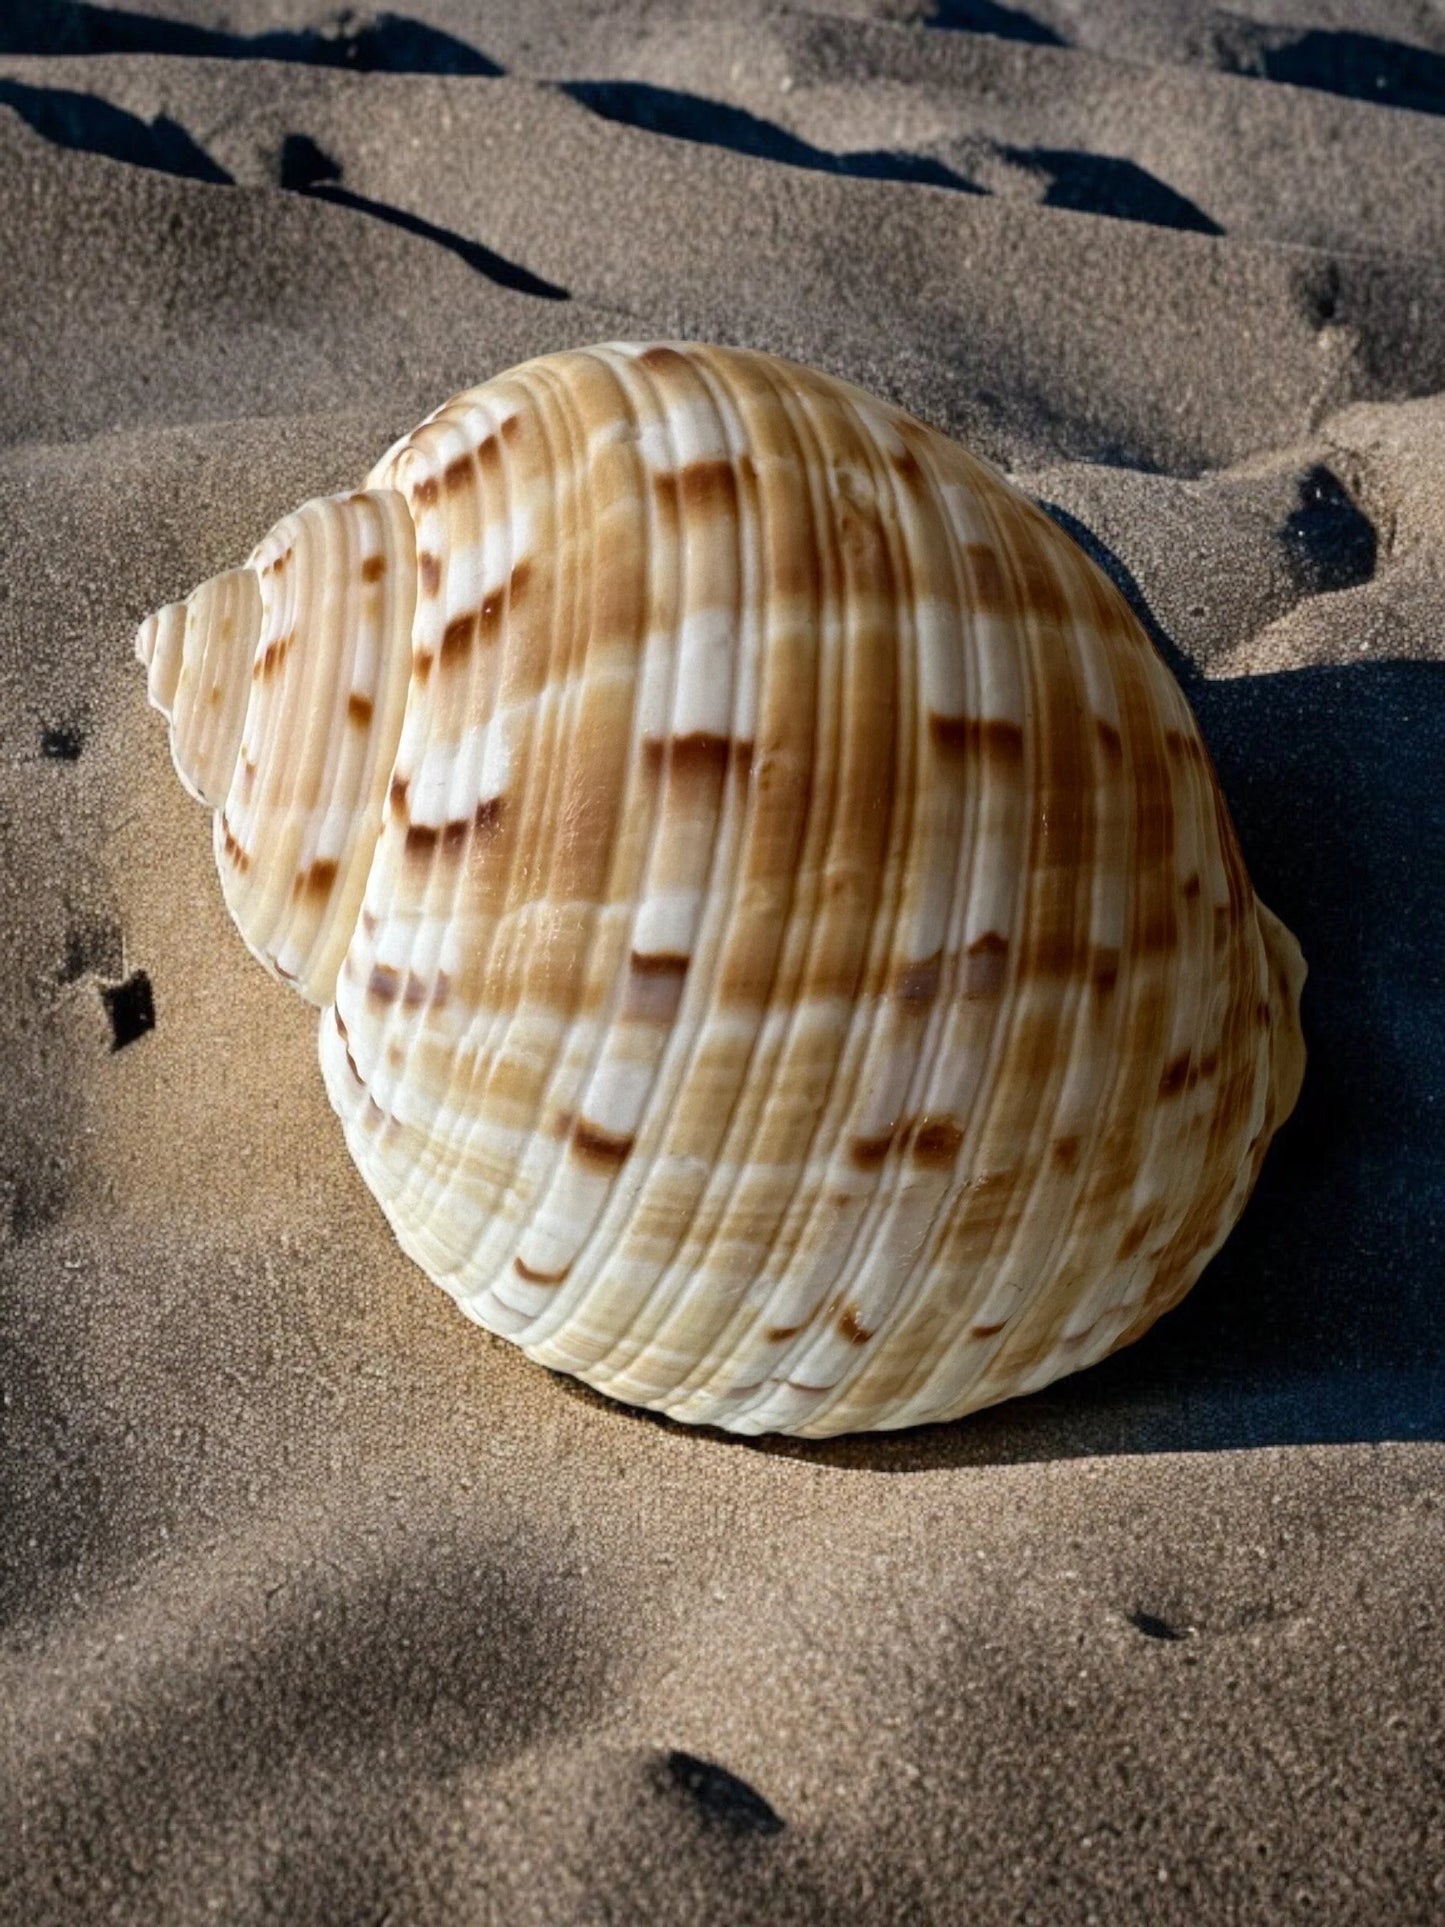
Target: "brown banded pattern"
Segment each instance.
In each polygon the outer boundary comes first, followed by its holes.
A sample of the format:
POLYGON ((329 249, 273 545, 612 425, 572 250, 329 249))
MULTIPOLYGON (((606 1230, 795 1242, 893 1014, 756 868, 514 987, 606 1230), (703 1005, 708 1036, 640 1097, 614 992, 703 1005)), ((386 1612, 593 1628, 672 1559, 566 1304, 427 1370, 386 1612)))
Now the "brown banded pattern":
POLYGON ((322 1071, 353 1155, 406 1250, 482 1324, 618 1397, 735 1430, 828 1433, 948 1418, 1079 1368, 1136 1335, 1187 1290, 1235 1220, 1301 1075, 1298 947, 1255 898, 1189 707, 1114 586, 1036 506, 957 444, 847 383, 746 350, 617 343, 542 358, 453 399, 386 453, 360 494, 308 505, 277 527, 248 562, 150 619, 138 642, 185 781, 212 806, 226 897, 252 949, 320 1004, 322 1071))

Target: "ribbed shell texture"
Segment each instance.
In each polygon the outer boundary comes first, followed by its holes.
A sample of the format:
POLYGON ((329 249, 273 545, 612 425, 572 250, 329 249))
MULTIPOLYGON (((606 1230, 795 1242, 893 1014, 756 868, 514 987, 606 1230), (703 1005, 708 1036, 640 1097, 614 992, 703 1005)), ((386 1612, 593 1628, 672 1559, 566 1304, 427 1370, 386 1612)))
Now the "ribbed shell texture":
MULTIPOLYGON (((1074 542, 983 462, 895 408, 831 378, 754 353, 686 345, 613 345, 546 357, 454 399, 387 454, 360 495, 305 507, 252 556, 260 591, 235 765, 216 824, 226 895, 251 946, 322 1004, 321 1067, 355 1159, 405 1248, 476 1319, 548 1365, 683 1420, 815 1436, 948 1418, 1081 1368, 1138 1335, 1185 1294, 1235 1221, 1301 1076, 1298 946, 1255 898, 1191 710, 1122 598, 1074 542)), ((176 651, 166 610, 141 633, 156 701, 176 651)))

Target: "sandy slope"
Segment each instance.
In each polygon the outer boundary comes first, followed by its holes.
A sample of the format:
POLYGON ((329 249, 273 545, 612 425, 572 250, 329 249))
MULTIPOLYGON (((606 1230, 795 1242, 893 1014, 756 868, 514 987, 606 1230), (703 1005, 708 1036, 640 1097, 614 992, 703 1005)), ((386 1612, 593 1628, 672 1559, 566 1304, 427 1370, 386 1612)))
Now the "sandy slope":
POLYGON ((1440 264, 1445 33, 1426 7, 951 6, 959 33, 920 25, 925 8, 532 7, 417 0, 405 21, 324 25, 304 1, 13 8, 0 25, 0 949, 8 992, 0 1052, 0 1919, 23 1921, 1427 1921, 1441 1910, 1442 1231, 1445 273, 1440 264), (389 438, 462 383, 563 342, 654 332, 750 341, 841 370, 973 440, 1020 475, 1135 594, 1200 713, 1262 894, 1297 929, 1310 962, 1311 1080, 1243 1224, 1190 1301, 1143 1344, 1085 1377, 952 1428, 809 1448, 723 1443, 607 1407, 471 1330, 401 1257, 347 1160, 315 1069, 312 1019, 250 964, 220 905, 204 816, 180 792, 128 650, 136 617, 234 558, 294 501, 356 480, 389 438), (773 1804, 779 1833, 725 1788, 668 1773, 672 1748, 722 1763, 773 1804), (157 1027, 112 1052, 113 992, 145 972, 157 1027))

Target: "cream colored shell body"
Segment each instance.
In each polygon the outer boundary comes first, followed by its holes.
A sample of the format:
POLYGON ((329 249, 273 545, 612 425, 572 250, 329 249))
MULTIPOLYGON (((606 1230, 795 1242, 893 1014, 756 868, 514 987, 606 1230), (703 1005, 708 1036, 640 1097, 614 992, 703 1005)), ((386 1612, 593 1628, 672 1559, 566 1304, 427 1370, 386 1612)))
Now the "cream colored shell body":
POLYGON ((321 1007, 321 1069, 354 1158, 406 1251, 475 1319, 548 1365, 681 1420, 813 1436, 945 1419, 1044 1384, 1129 1342, 1186 1293, 1237 1217, 1301 1076, 1298 946, 1254 897, 1209 760, 1184 698, 1114 586, 1037 507, 955 443, 853 386, 758 354, 690 345, 612 345, 542 358, 454 399, 386 454, 360 494, 305 506, 234 570, 144 624, 138 644, 186 782, 216 809, 216 852, 228 903, 254 953, 321 1007))

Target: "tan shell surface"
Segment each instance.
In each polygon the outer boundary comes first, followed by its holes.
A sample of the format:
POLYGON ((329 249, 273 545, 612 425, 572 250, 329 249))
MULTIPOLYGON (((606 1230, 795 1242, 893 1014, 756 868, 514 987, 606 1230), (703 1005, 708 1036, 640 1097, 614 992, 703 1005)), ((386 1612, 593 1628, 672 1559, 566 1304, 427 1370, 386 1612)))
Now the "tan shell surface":
MULTIPOLYGON (((454 399, 386 455, 360 495, 298 511, 252 557, 264 604, 251 626, 239 752, 218 819, 218 860, 247 942, 322 1004, 321 1067, 355 1159, 405 1248, 476 1320, 605 1391, 689 1421, 815 1435, 939 1420, 1044 1384, 1134 1338, 1186 1292, 1235 1221, 1301 1076, 1298 947, 1255 898, 1190 708, 1119 594, 1070 539, 990 468, 902 412, 841 382, 758 354, 688 345, 611 345, 538 360, 454 399), (273 576, 283 553, 300 586, 283 609, 273 576), (289 661, 256 667, 289 634, 289 661)), ((141 632, 155 701, 172 706, 177 617, 165 611, 141 632)))

